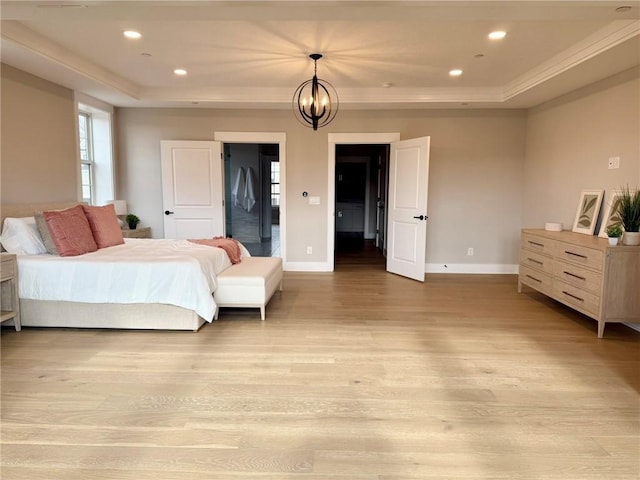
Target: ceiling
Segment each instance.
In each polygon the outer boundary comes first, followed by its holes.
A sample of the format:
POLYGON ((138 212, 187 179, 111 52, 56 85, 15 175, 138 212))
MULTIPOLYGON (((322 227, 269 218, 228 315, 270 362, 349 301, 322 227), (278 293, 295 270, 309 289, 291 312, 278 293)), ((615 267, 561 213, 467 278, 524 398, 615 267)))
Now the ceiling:
POLYGON ((1 62, 118 106, 159 107, 289 108, 295 88, 313 75, 313 63, 307 55, 317 52, 325 55, 318 63, 318 76, 331 82, 340 94, 341 108, 528 108, 640 64, 640 0, 600 1, 484 1, 480 0, 400 1, 270 1, 168 1, 52 1, 1 1, 1 62), (123 30, 137 30, 143 35, 138 41, 124 38, 123 30), (487 35, 497 29, 508 33, 502 41, 490 40, 487 35), (185 68, 189 74, 180 77, 172 73, 175 68, 185 68), (458 78, 448 75, 454 67, 464 71, 458 78))

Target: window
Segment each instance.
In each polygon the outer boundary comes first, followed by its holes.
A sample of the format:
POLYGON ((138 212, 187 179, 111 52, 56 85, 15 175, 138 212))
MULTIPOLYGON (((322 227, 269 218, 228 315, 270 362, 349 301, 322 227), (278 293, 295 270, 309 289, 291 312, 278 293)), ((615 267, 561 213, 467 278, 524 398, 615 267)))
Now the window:
POLYGON ((275 162, 271 161, 271 206, 280 206, 280 166, 279 162, 275 162))
POLYGON ((92 204, 94 203, 93 190, 93 149, 91 131, 91 115, 81 111, 78 116, 79 136, 79 145, 81 168, 82 201, 92 204))
POLYGON ((79 194, 84 202, 93 205, 103 205, 115 198, 112 138, 112 107, 89 97, 76 93, 76 99, 83 99, 77 103, 78 113, 78 138, 80 169, 80 177, 79 194))

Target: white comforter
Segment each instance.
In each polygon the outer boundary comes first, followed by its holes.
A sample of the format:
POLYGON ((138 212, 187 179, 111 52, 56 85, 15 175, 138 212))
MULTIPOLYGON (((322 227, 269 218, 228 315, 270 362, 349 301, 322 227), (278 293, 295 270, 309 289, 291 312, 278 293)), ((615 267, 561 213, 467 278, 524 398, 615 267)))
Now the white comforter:
MULTIPOLYGON (((19 282, 19 296, 26 299, 51 300, 91 303, 153 303, 170 304, 192 310, 207 321, 212 321, 216 308, 212 293, 217 288, 216 275, 232 265, 223 249, 191 243, 186 240, 138 239, 125 239, 125 244, 106 248, 76 257, 61 257, 45 254, 18 257, 19 282)), ((241 246, 243 256, 249 256, 248 250, 241 246)))

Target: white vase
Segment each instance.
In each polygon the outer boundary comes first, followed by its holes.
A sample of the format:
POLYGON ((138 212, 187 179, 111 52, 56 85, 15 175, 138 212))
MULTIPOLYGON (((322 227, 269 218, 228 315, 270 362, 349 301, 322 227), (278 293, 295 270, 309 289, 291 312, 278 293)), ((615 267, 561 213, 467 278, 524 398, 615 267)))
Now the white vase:
POLYGON ((625 245, 632 246, 640 246, 640 232, 624 232, 623 237, 623 242, 621 242, 625 245))
POLYGON ((619 238, 617 237, 608 237, 609 243, 609 245, 614 246, 616 246, 618 243, 619 238))

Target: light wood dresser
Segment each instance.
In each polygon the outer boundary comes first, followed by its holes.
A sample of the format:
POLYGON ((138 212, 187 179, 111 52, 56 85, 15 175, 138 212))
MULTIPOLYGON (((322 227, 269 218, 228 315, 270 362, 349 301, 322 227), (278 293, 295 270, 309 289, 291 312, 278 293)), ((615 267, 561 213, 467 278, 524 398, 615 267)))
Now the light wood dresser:
POLYGON ((609 247, 607 239, 567 231, 553 232, 537 229, 523 229, 521 239, 518 292, 522 291, 523 284, 530 287, 598 321, 598 339, 603 337, 605 324, 615 322, 640 322, 640 247, 619 245, 609 247))

